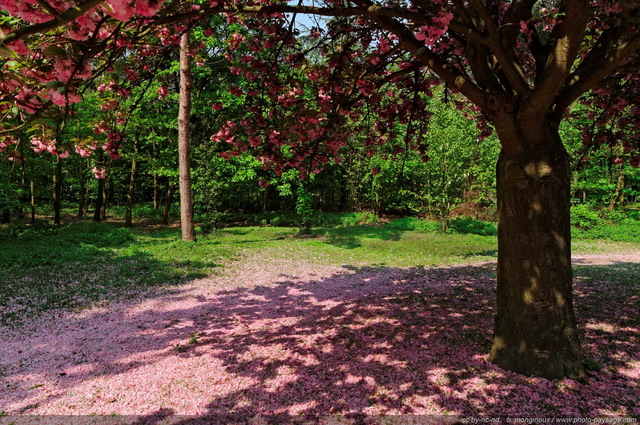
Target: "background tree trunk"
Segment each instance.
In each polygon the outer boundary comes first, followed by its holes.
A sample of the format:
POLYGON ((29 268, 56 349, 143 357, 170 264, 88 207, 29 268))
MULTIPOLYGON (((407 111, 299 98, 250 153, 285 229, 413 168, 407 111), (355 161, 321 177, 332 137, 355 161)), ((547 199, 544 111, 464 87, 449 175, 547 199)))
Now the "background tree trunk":
POLYGON ((490 361, 504 368, 518 373, 549 378, 583 377, 585 373, 580 354, 580 348, 572 302, 572 280, 570 226, 570 172, 568 156, 556 131, 550 128, 545 146, 523 143, 524 148, 516 153, 501 152, 497 166, 498 213, 499 226, 498 235, 497 307, 493 346, 489 357, 490 361))
POLYGON ((100 222, 102 215, 102 207, 104 192, 105 182, 105 178, 100 178, 102 179, 98 179, 98 188, 96 196, 95 208, 94 212, 93 221, 96 222, 100 222))
POLYGON ((617 167, 617 180, 615 192, 609 204, 609 211, 613 212, 615 209, 617 203, 620 207, 620 208, 624 207, 624 196, 625 176, 622 169, 622 165, 620 163, 617 167))
POLYGON ((173 200, 174 185, 170 178, 167 184, 167 189, 165 201, 163 209, 162 218, 162 225, 168 225, 169 223, 170 208, 173 200))
POLYGON ((192 79, 189 55, 190 51, 189 30, 182 35, 180 46, 180 98, 178 124, 179 179, 181 223, 182 237, 184 241, 194 242, 196 239, 193 220, 193 200, 191 188, 190 163, 190 127, 191 101, 192 79))
POLYGON ((137 148, 137 144, 134 140, 134 156, 131 162, 130 179, 128 191, 127 196, 127 201, 125 219, 125 227, 132 227, 132 212, 135 190, 135 185, 137 174, 137 164, 136 155, 138 150, 137 148))
POLYGON ((54 176, 53 204, 54 214, 54 223, 58 225, 61 224, 61 215, 62 175, 62 163, 60 158, 56 158, 56 164, 54 176))
POLYGON ((78 192, 79 199, 77 215, 77 218, 82 218, 84 215, 86 207, 86 189, 87 181, 85 172, 86 164, 82 161, 79 166, 79 184, 80 188, 78 192))
MULTIPOLYGON (((159 195, 160 189, 158 180, 158 176, 154 166, 153 177, 153 207, 156 211, 159 207, 159 195)), ((157 151, 156 142, 153 140, 152 145, 153 158, 157 158, 157 151)))
POLYGON ((32 225, 35 224, 36 220, 36 198, 35 183, 33 179, 34 178, 31 178, 30 183, 30 203, 31 215, 31 219, 30 221, 32 225))
POLYGON ((104 184, 102 190, 101 218, 102 221, 107 221, 107 212, 109 197, 110 188, 112 183, 110 169, 108 169, 106 177, 104 179, 104 184))

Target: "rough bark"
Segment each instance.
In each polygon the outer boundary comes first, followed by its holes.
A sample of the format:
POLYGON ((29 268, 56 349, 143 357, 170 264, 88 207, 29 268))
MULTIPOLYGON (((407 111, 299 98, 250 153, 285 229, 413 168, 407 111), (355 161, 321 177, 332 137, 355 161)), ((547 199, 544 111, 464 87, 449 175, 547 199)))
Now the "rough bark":
POLYGON ((193 220, 193 198, 191 188, 190 163, 190 128, 191 100, 192 81, 190 61, 189 57, 190 51, 189 30, 181 37, 180 48, 180 98, 178 124, 178 133, 179 177, 181 229, 183 241, 195 242, 196 238, 193 220))
POLYGON ((499 218, 497 284, 497 306, 493 345, 489 357, 490 361, 506 369, 522 374, 549 378, 582 377, 586 374, 581 360, 579 339, 573 310, 570 227, 570 172, 568 156, 555 129, 547 127, 544 143, 533 144, 521 142, 521 149, 503 150, 497 164, 498 213, 499 218))

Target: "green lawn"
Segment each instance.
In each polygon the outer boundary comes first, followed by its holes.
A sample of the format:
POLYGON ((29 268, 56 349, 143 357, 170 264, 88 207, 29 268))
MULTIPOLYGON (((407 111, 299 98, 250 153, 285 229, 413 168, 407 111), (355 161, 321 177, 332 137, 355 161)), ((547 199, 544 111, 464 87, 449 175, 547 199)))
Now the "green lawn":
MULTIPOLYGON (((180 230, 173 228, 144 228, 125 229, 114 224, 76 223, 59 228, 45 225, 11 231, 4 227, 0 242, 3 254, 0 258, 0 323, 17 322, 44 311, 59 309, 77 309, 113 300, 134 297, 151 288, 167 287, 220 272, 224 266, 253 253, 261 253, 265 258, 290 257, 317 263, 359 266, 414 267, 493 261, 497 258, 496 236, 467 233, 440 233, 414 220, 401 219, 387 224, 337 226, 314 229, 314 237, 296 237, 297 229, 289 227, 226 227, 207 235, 200 235, 197 243, 185 243, 180 240, 180 230)), ((574 239, 574 254, 640 251, 640 242, 616 242, 604 240, 574 239)))

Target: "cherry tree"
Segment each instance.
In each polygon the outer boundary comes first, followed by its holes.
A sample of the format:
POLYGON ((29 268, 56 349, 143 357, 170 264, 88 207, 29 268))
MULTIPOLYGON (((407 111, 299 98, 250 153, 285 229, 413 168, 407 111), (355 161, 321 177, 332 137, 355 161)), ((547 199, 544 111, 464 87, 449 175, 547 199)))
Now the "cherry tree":
POLYGON ((229 22, 247 28, 228 37, 228 59, 235 62, 232 71, 247 78, 247 85, 230 87, 231 93, 247 101, 247 119, 225 124, 211 139, 229 144, 228 156, 252 149, 266 167, 279 173, 286 167, 298 167, 303 174, 319 172, 324 164, 341 160, 340 151, 352 141, 342 128, 349 119, 368 131, 367 148, 392 145, 394 152, 409 148, 423 151, 426 143, 439 143, 423 139, 430 116, 426 99, 442 84, 454 103, 476 119, 481 137, 495 130, 503 148, 497 164, 498 211, 499 219, 496 322, 489 360, 511 371, 550 378, 585 376, 572 301, 571 245, 569 224, 570 190, 569 157, 557 130, 577 101, 583 101, 608 118, 597 121, 613 131, 594 130, 584 138, 602 143, 621 143, 631 165, 639 164, 637 131, 640 126, 638 89, 639 9, 635 3, 616 0, 449 0, 327 1, 297 6, 266 0, 257 1, 159 2, 148 0, 67 1, 55 0, 0 0, 3 13, 2 53, 8 57, 2 65, 3 131, 9 132, 13 105, 36 113, 49 102, 66 105, 78 100, 77 85, 109 66, 111 56, 128 51, 144 56, 147 36, 173 44, 190 25, 206 25, 206 15, 225 13, 229 22), (295 17, 302 13, 333 18, 311 29, 307 37, 299 37, 295 17))

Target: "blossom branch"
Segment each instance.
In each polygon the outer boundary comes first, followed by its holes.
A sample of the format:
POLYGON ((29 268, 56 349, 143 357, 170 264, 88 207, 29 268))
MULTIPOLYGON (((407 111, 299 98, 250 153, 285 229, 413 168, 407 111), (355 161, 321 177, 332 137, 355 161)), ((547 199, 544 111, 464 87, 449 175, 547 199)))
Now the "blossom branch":
POLYGON ((85 2, 81 3, 76 6, 72 7, 64 12, 60 13, 52 20, 42 23, 35 24, 22 28, 17 29, 7 34, 0 35, 0 43, 6 43, 20 39, 30 35, 48 32, 73 21, 100 4, 103 0, 86 0, 85 2))
POLYGON ((473 82, 469 77, 441 58, 429 49, 425 48, 424 44, 417 40, 409 29, 404 25, 392 18, 375 14, 368 17, 384 29, 393 33, 399 38, 399 44, 408 51, 412 53, 414 57, 428 67, 448 84, 452 87, 459 91, 470 100, 481 108, 485 106, 485 92, 473 82))

